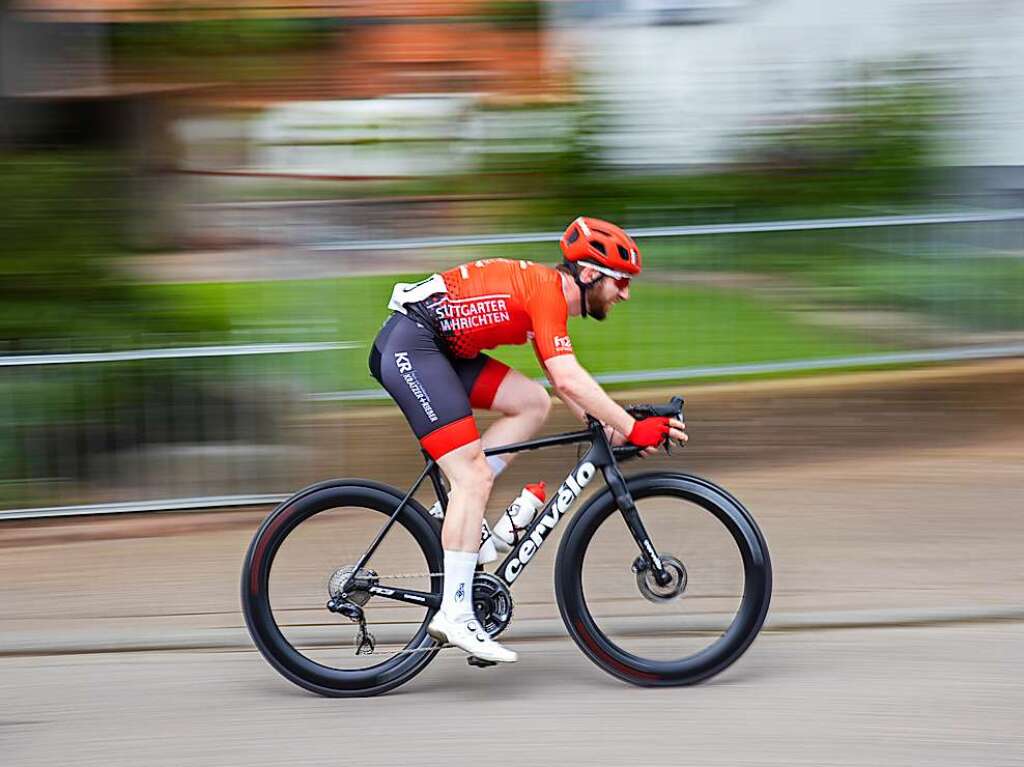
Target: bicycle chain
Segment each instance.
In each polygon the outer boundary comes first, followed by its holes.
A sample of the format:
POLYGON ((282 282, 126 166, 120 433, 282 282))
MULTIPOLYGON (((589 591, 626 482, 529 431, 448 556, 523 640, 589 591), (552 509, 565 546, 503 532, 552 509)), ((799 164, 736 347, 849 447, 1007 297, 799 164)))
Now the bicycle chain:
POLYGON ((392 574, 381 574, 377 576, 378 580, 385 579, 419 578, 422 577, 443 577, 444 573, 440 572, 438 573, 414 573, 392 574))

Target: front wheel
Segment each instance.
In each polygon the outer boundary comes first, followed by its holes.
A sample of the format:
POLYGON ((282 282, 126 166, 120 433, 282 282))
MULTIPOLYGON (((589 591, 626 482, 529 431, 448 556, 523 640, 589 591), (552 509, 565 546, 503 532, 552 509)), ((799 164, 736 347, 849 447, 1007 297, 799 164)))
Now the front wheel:
POLYGON ((644 525, 671 580, 659 585, 645 569, 643 559, 610 490, 595 497, 574 517, 561 542, 556 565, 556 594, 561 615, 572 638, 584 653, 607 673, 640 686, 691 685, 717 674, 737 660, 754 640, 766 618, 771 592, 771 566, 766 543, 750 514, 734 497, 712 483, 691 475, 662 473, 628 477, 627 484, 644 525))

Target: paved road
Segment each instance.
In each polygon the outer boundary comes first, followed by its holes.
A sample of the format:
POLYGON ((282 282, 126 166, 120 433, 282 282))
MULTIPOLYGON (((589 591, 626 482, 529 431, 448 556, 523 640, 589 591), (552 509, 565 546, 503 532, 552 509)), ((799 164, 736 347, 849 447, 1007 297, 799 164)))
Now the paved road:
POLYGON ((327 700, 308 695, 278 678, 254 652, 164 652, 0 659, 0 738, 5 764, 31 767, 37 765, 170 766, 393 764, 450 766, 463 764, 578 765, 890 765, 1024 765, 1023 690, 1016 672, 1024 662, 1024 625, 1002 625, 766 633, 737 665, 710 683, 691 688, 649 690, 623 685, 595 668, 566 639, 519 644, 523 659, 517 667, 477 670, 453 654, 441 657, 414 681, 394 694, 370 700, 327 700))

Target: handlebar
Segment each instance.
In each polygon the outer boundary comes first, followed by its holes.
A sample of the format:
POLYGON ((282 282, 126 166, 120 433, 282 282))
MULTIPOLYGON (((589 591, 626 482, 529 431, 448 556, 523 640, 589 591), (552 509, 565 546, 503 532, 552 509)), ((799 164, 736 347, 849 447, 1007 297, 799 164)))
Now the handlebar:
POLYGON ((673 417, 683 421, 683 414, 684 398, 676 396, 670 400, 668 404, 662 405, 644 404, 628 406, 624 409, 634 418, 638 420, 649 417, 673 417))
MULTIPOLYGON (((668 417, 683 420, 684 398, 675 395, 667 404, 660 405, 648 404, 631 405, 625 408, 632 417, 638 420, 650 417, 668 417)), ((617 461, 624 461, 637 457, 643 449, 632 445, 623 445, 613 448, 612 452, 617 461)), ((670 454, 670 443, 666 439, 664 446, 666 453, 670 454)))

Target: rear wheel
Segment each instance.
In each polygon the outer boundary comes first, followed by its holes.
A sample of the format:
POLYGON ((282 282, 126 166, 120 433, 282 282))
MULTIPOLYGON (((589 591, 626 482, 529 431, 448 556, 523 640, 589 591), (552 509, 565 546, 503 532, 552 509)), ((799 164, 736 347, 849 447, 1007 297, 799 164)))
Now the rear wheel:
POLYGON ((671 580, 659 585, 647 569, 610 491, 597 496, 572 521, 563 538, 556 563, 556 592, 560 611, 571 636, 583 652, 608 673, 637 685, 656 686, 693 684, 713 676, 737 660, 754 640, 765 619, 771 595, 771 567, 766 543, 750 515, 734 497, 706 480, 681 474, 649 474, 626 480, 644 525, 671 580))
POLYGON ((360 588, 349 589, 349 600, 363 609, 366 631, 356 622, 326 609, 329 600, 336 598, 358 560, 399 503, 403 495, 385 485, 357 480, 320 485, 299 493, 272 512, 258 530, 247 553, 242 574, 242 605, 250 635, 263 656, 286 678, 310 691, 329 696, 365 696, 383 693, 408 681, 431 661, 440 647, 425 631, 433 610, 369 594, 367 585, 395 586, 430 593, 441 592, 443 557, 436 525, 418 503, 411 499, 368 563, 358 573, 360 588))

